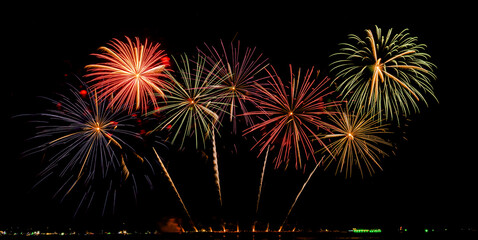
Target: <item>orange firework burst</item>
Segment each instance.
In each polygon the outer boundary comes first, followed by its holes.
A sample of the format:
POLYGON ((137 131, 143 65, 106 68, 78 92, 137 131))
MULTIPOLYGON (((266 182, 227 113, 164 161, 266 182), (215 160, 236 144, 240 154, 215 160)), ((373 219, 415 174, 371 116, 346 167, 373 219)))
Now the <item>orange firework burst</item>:
POLYGON ((99 99, 112 98, 110 104, 117 108, 124 108, 131 112, 140 108, 142 112, 146 112, 148 103, 152 102, 155 108, 157 106, 155 94, 164 97, 163 89, 168 85, 164 80, 167 76, 163 72, 168 64, 162 60, 167 58, 163 50, 158 49, 160 44, 151 44, 146 39, 143 45, 136 36, 135 43, 126 36, 127 42, 122 42, 117 39, 113 39, 109 44, 110 47, 100 47, 99 49, 105 53, 99 54, 91 54, 101 59, 106 60, 102 63, 87 65, 86 67, 90 73, 85 76, 90 77, 95 77, 90 81, 95 82, 91 88, 95 89, 99 94, 99 99))

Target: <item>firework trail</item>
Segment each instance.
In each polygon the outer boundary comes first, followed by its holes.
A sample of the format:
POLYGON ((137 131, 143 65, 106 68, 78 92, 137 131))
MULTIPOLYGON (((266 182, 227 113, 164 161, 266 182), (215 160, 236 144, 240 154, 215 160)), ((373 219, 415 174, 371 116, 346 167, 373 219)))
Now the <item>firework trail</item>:
POLYGON ((310 174, 306 181, 303 185, 301 189, 295 199, 284 220, 281 225, 278 231, 281 232, 283 227, 287 220, 298 199, 303 191, 305 187, 318 167, 321 163, 324 157, 322 157, 321 161, 318 162, 313 170, 310 174))
POLYGON ((95 89, 100 95, 100 99, 104 99, 112 97, 110 104, 116 108, 126 108, 130 113, 140 108, 142 112, 146 112, 149 102, 153 102, 154 108, 158 108, 155 93, 164 98, 164 94, 163 90, 167 88, 168 84, 164 79, 166 78, 164 71, 169 64, 163 50, 159 50, 160 44, 149 44, 146 39, 143 45, 137 37, 134 43, 130 38, 126 37, 127 43, 114 39, 109 43, 109 47, 102 47, 98 48, 105 53, 99 54, 91 54, 106 61, 102 63, 87 65, 86 67, 89 72, 85 77, 95 77, 90 81, 95 82, 90 89, 95 89))
MULTIPOLYGON (((181 65, 172 57, 178 68, 180 78, 178 79, 169 71, 165 72, 173 82, 173 87, 167 93, 168 104, 160 108, 166 118, 163 122, 163 125, 158 126, 157 129, 163 129, 169 126, 174 131, 172 141, 173 144, 178 137, 182 137, 180 146, 182 147, 187 136, 194 136, 196 149, 201 142, 204 148, 207 137, 211 139, 213 146, 213 160, 216 183, 218 190, 220 204, 222 205, 222 200, 220 184, 215 135, 217 130, 218 120, 218 116, 217 112, 221 112, 224 106, 228 104, 221 101, 221 94, 217 85, 224 80, 227 76, 220 76, 216 73, 221 69, 216 65, 206 72, 204 67, 205 63, 205 58, 200 55, 196 61, 190 61, 186 54, 181 56, 181 65), (190 66, 191 63, 195 65, 193 73, 190 66)), ((148 114, 153 114, 158 111, 154 110, 148 114)))
POLYGON ((332 133, 322 135, 320 138, 324 140, 329 139, 333 140, 327 146, 328 152, 328 156, 323 162, 329 162, 326 166, 327 169, 333 162, 337 162, 336 173, 341 172, 345 169, 345 177, 351 177, 353 167, 357 166, 363 178, 363 165, 371 176, 374 172, 374 166, 377 166, 381 171, 382 169, 379 163, 380 156, 388 156, 379 146, 391 146, 391 144, 377 135, 388 133, 384 127, 377 119, 369 114, 358 113, 357 115, 350 114, 346 107, 346 110, 340 110, 339 113, 331 114, 330 117, 333 124, 332 133))
POLYGON ((153 146, 153 150, 165 174, 174 190, 179 200, 182 205, 184 210, 188 217, 192 226, 196 232, 198 231, 194 224, 194 223, 179 193, 173 181, 168 172, 161 159, 156 151, 154 147, 153 146))
POLYGON ((76 188, 85 189, 84 194, 80 201, 77 211, 90 198, 88 206, 90 206, 96 191, 106 189, 105 207, 111 192, 113 192, 113 202, 116 197, 116 187, 123 186, 128 179, 135 179, 128 164, 135 160, 141 162, 145 161, 136 154, 134 150, 126 141, 131 140, 141 140, 140 135, 134 131, 133 125, 127 122, 133 121, 131 117, 116 110, 107 107, 107 101, 99 102, 96 93, 81 94, 79 90, 73 87, 70 91, 72 96, 60 95, 61 100, 57 101, 49 99, 56 108, 34 116, 38 119, 44 118, 40 122, 39 131, 33 139, 46 139, 46 142, 26 152, 27 155, 38 153, 43 153, 45 158, 48 159, 48 164, 40 174, 41 178, 34 186, 35 187, 48 178, 56 175, 61 181, 61 186, 53 196, 63 194, 62 200, 76 188))
POLYGON ((221 207, 222 205, 222 197, 220 183, 219 173, 218 164, 218 160, 216 146, 215 134, 213 130, 212 132, 212 136, 213 152, 213 160, 216 184, 217 186, 219 200, 221 207))
POLYGON ((239 40, 236 47, 232 41, 230 47, 230 51, 227 50, 222 40, 220 40, 221 47, 217 49, 213 46, 209 46, 205 44, 207 51, 203 51, 199 50, 200 54, 204 56, 208 67, 216 68, 214 67, 219 64, 219 70, 217 74, 224 79, 216 86, 220 89, 222 96, 221 101, 227 103, 219 114, 221 120, 225 113, 229 113, 230 122, 233 122, 233 131, 236 132, 236 118, 240 115, 244 117, 247 125, 253 125, 251 116, 240 114, 248 112, 246 101, 247 102, 251 93, 255 89, 254 85, 260 81, 268 78, 268 74, 260 75, 269 64, 267 63, 268 59, 263 59, 261 53, 256 54, 256 48, 246 48, 245 51, 241 51, 239 40))
POLYGON ((258 195, 256 207, 256 215, 258 212, 259 206, 262 189, 262 186, 265 172, 266 166, 269 151, 269 147, 268 145, 267 149, 264 162, 262 171, 261 176, 260 182, 258 195))
POLYGON ((288 165, 290 158, 295 157, 295 168, 302 168, 303 157, 305 154, 305 160, 311 158, 316 162, 314 154, 315 151, 311 141, 310 136, 323 146, 324 144, 319 138, 315 136, 319 130, 329 131, 329 125, 324 121, 327 114, 326 108, 335 106, 340 103, 335 101, 324 102, 324 98, 329 96, 332 92, 328 90, 327 85, 329 78, 325 78, 317 84, 311 77, 314 71, 313 68, 306 71, 305 76, 301 76, 300 68, 297 75, 295 75, 290 65, 290 86, 285 86, 282 80, 272 67, 274 75, 268 71, 271 77, 266 87, 262 85, 256 84, 256 93, 250 98, 260 110, 245 113, 245 115, 254 115, 266 119, 244 130, 244 135, 257 131, 260 131, 262 135, 253 148, 260 146, 259 155, 270 145, 278 145, 279 152, 274 159, 277 168, 282 162, 288 165))
POLYGON ((436 99, 430 80, 437 77, 431 72, 436 66, 427 60, 431 57, 422 51, 427 47, 423 44, 417 44, 417 38, 410 36, 406 29, 397 34, 392 34, 392 29, 389 29, 386 35, 382 35, 381 29, 376 27, 375 35, 371 30, 367 29, 365 39, 361 39, 359 36, 351 34, 349 38, 354 43, 342 43, 339 52, 330 56, 338 58, 332 65, 331 71, 337 75, 338 90, 344 98, 348 98, 350 108, 357 112, 362 111, 366 113, 371 112, 372 116, 376 116, 381 120, 383 114, 387 120, 397 118, 402 114, 407 116, 412 112, 419 112, 417 101, 427 103, 422 91, 429 94, 436 99))

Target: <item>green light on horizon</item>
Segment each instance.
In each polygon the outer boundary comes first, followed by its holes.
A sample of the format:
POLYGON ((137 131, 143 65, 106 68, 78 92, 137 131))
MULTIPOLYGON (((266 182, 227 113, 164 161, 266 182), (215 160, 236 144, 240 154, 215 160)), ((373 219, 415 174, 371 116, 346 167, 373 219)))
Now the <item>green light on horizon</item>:
POLYGON ((354 233, 380 233, 382 232, 381 229, 359 229, 353 228, 352 231, 354 233))

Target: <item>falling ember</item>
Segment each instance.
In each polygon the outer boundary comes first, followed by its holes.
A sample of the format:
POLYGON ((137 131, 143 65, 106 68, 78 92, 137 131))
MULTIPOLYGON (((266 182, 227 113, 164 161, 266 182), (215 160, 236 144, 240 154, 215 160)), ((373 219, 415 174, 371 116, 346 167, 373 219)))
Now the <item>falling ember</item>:
POLYGON ((315 172, 317 168, 321 163, 324 157, 322 157, 321 161, 318 162, 313 170, 310 174, 306 181, 303 185, 301 189, 295 199, 284 220, 281 225, 278 231, 281 232, 283 227, 287 220, 298 199, 303 191, 305 187, 311 178, 312 176, 315 172))
POLYGON ((80 90, 79 93, 84 99, 87 95, 87 91, 83 89, 84 90, 80 90))
POLYGON ((170 58, 166 56, 161 58, 161 63, 167 67, 171 66, 170 65, 170 58))
POLYGON ((196 228, 188 211, 175 185, 170 176, 161 159, 157 153, 154 147, 153 146, 153 150, 163 170, 171 185, 175 191, 176 195, 177 195, 179 200, 183 207, 189 219, 192 226, 196 232, 198 232, 197 228, 196 228))

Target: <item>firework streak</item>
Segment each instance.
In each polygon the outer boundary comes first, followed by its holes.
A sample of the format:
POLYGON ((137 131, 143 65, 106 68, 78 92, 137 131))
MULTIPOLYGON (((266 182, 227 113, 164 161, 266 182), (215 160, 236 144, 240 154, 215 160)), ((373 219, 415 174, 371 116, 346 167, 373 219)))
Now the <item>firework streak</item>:
POLYGON ((198 231, 194 224, 190 215, 176 187, 166 168, 163 163, 161 159, 157 153, 154 147, 153 146, 153 150, 164 172, 175 192, 179 200, 182 205, 184 210, 188 217, 192 226, 196 232, 198 231))
POLYGON ((306 181, 303 185, 301 189, 297 195, 292 205, 287 214, 278 231, 282 231, 283 226, 286 222, 289 216, 297 201, 304 189, 307 184, 318 167, 321 163, 322 160, 318 162, 313 170, 310 174, 306 181))
POLYGON ((266 166, 269 150, 269 145, 266 152, 265 158, 261 175, 260 183, 259 188, 258 196, 256 206, 256 215, 258 212, 260 200, 262 189, 263 182, 266 166))

